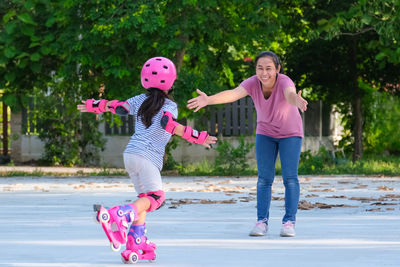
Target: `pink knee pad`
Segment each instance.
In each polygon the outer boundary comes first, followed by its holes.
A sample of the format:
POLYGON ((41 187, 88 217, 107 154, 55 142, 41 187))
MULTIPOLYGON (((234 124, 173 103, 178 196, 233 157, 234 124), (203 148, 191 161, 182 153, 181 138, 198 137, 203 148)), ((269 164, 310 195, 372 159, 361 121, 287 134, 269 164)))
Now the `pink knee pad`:
POLYGON ((146 211, 149 212, 150 212, 160 208, 164 202, 165 200, 165 194, 163 190, 159 190, 154 192, 143 193, 139 194, 139 198, 144 197, 148 198, 150 202, 150 208, 146 211))

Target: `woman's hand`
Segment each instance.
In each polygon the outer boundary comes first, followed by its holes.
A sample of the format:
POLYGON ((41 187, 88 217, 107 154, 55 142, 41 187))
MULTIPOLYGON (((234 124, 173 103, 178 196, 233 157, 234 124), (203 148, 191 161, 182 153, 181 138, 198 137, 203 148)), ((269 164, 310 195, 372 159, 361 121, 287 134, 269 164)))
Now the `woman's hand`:
POLYGON ((302 112, 306 111, 307 109, 308 102, 303 98, 302 98, 301 94, 301 90, 299 90, 298 94, 297 92, 296 105, 300 110, 302 112))
POLYGON ((306 111, 307 109, 308 102, 304 99, 302 98, 301 93, 302 91, 300 90, 296 95, 296 89, 293 87, 289 87, 284 90, 284 94, 287 101, 292 105, 296 106, 302 112, 306 111))
POLYGON ((196 91, 199 95, 198 97, 190 99, 187 106, 190 109, 195 109, 194 112, 196 112, 203 107, 207 106, 208 104, 208 97, 205 93, 198 89, 196 89, 196 91))
POLYGON ((217 137, 211 136, 209 135, 205 141, 202 145, 208 148, 211 148, 211 145, 216 143, 217 139, 217 137))

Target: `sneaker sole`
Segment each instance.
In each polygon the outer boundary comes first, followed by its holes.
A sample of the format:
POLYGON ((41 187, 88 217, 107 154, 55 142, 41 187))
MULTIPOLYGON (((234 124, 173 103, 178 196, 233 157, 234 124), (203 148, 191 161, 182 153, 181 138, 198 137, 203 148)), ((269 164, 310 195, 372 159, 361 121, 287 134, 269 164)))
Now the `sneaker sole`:
POLYGON ((296 235, 294 234, 282 234, 281 232, 280 236, 283 237, 293 237, 296 235))
POLYGON ((261 233, 250 233, 249 236, 264 236, 267 234, 265 233, 266 234, 261 233))

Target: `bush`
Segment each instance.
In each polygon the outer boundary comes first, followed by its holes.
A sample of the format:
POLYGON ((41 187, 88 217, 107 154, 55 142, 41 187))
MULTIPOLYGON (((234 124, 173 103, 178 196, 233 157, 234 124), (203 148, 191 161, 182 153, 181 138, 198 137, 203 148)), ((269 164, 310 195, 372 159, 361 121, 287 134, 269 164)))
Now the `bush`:
POLYGON ((220 141, 218 142, 218 146, 216 148, 218 154, 214 163, 204 160, 200 163, 183 165, 176 165, 175 167, 178 171, 180 175, 210 175, 225 176, 250 175, 257 175, 257 170, 251 168, 248 162, 247 155, 251 150, 254 146, 254 144, 245 142, 244 136, 240 136, 238 140, 239 140, 239 145, 235 148, 228 140, 220 141))
POLYGON ((219 173, 226 175, 238 174, 239 175, 244 173, 249 170, 249 165, 247 161, 247 155, 251 150, 254 146, 254 144, 245 142, 244 137, 240 136, 238 140, 240 144, 235 148, 231 143, 226 140, 219 144, 216 148, 218 155, 215 162, 215 170, 219 173))
POLYGON ((330 166, 335 165, 335 161, 331 154, 323 147, 318 151, 318 153, 314 155, 309 150, 301 153, 300 157, 299 168, 299 174, 317 174, 323 171, 326 166, 330 166))
POLYGON ((400 134, 399 130, 400 124, 400 100, 398 97, 392 96, 386 93, 380 93, 376 92, 369 98, 367 100, 369 111, 366 117, 363 137, 364 139, 365 153, 367 154, 386 153, 394 155, 400 155, 400 134))
POLYGON ((46 165, 60 165, 64 166, 85 165, 94 165, 98 164, 99 158, 99 152, 104 149, 105 141, 98 129, 99 122, 94 114, 84 113, 81 114, 76 107, 77 103, 67 96, 53 91, 51 94, 37 98, 36 108, 30 119, 37 121, 37 129, 40 139, 45 143, 43 155, 39 163, 46 165))

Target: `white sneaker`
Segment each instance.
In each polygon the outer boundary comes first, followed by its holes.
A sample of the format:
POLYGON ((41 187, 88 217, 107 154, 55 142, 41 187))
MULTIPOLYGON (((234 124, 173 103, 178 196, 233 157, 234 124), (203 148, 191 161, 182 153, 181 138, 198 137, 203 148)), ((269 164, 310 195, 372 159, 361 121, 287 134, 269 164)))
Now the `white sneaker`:
POLYGON ((294 237, 295 235, 295 226, 294 222, 290 221, 286 221, 288 222, 282 224, 282 226, 280 234, 281 237, 294 237))
POLYGON ((267 231, 268 231, 268 227, 267 220, 265 219, 257 222, 252 230, 249 234, 251 236, 262 236, 266 235, 267 231))

